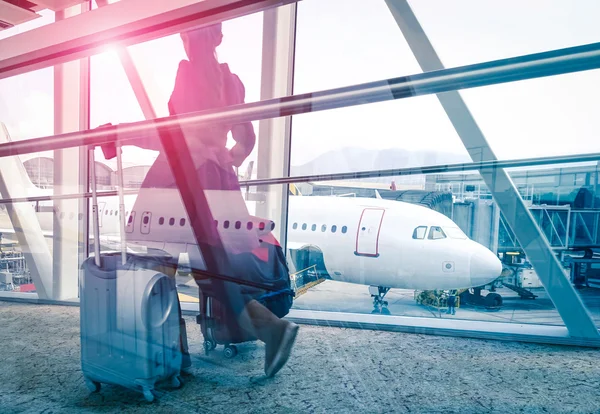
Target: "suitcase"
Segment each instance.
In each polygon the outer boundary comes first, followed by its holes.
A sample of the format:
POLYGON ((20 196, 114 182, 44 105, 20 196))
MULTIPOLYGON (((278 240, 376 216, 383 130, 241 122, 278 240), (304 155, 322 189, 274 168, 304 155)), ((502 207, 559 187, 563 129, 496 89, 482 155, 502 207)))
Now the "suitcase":
MULTIPOLYGON (((199 313, 196 318, 197 323, 200 324, 204 340, 203 346, 206 356, 219 345, 224 345, 223 354, 228 359, 236 356, 238 352, 235 344, 257 340, 239 326, 231 310, 220 301, 218 295, 212 287, 212 281, 208 278, 195 278, 199 288, 199 313)), ((291 282, 288 269, 283 252, 280 246, 263 242, 262 246, 268 249, 268 261, 263 261, 256 257, 248 255, 242 258, 243 263, 247 265, 252 261, 254 265, 254 280, 260 279, 263 283, 267 283, 272 290, 267 291, 247 286, 243 287, 242 292, 254 298, 260 302, 280 318, 288 314, 293 302, 294 292, 291 288, 291 282)))
MULTIPOLYGON (((153 401, 155 396, 153 391, 157 382, 170 380, 173 387, 181 386, 180 372, 182 360, 180 345, 179 305, 175 281, 159 271, 152 270, 161 264, 160 258, 153 256, 136 256, 126 254, 124 235, 125 223, 122 186, 122 166, 119 149, 117 149, 117 167, 119 179, 118 187, 120 200, 121 252, 101 255, 100 250, 95 174, 92 166, 93 229, 94 233, 94 255, 83 262, 80 274, 80 304, 81 362, 85 383, 92 392, 99 392, 101 383, 115 384, 142 392, 147 401, 153 401)), ((91 165, 95 166, 92 151, 90 151, 91 165)))

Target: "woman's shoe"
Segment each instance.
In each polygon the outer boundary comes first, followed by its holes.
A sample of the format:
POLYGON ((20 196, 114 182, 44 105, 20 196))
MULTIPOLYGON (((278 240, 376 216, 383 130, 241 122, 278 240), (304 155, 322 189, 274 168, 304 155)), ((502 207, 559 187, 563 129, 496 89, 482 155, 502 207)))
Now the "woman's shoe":
POLYGON ((291 322, 285 321, 285 326, 280 337, 266 344, 265 367, 265 373, 267 377, 273 377, 286 363, 289 358, 299 330, 299 326, 291 322))

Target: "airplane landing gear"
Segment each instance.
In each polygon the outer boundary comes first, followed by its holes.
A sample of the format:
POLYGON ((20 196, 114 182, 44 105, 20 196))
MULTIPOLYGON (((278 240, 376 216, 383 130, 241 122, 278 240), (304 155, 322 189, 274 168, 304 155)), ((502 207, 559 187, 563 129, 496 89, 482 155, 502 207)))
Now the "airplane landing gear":
POLYGON ((372 314, 379 314, 389 315, 390 313, 388 306, 388 302, 383 300, 385 296, 389 292, 390 288, 379 286, 370 286, 369 291, 373 300, 373 308, 372 314))

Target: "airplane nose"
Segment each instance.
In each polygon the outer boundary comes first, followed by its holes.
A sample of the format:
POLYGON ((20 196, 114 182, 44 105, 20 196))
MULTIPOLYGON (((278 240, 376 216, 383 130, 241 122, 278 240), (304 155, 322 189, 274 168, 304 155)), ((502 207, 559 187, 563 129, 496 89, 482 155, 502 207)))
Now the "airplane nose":
POLYGON ((490 283, 501 275, 502 267, 500 260, 490 251, 486 249, 479 250, 471 256, 470 267, 470 277, 472 282, 472 286, 482 286, 488 283, 490 283))

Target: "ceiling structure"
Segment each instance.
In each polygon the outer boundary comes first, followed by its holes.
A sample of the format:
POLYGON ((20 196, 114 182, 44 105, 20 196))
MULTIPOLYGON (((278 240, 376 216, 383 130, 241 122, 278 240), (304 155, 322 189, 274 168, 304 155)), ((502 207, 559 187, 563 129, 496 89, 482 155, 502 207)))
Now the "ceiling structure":
POLYGON ((32 1, 26 0, 0 0, 0 30, 4 30, 35 19, 42 16, 37 13, 43 10, 48 9, 56 12, 84 2, 87 0, 36 0, 32 1))

